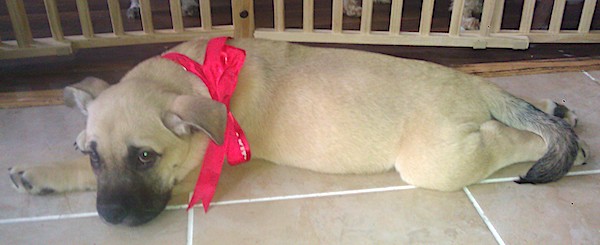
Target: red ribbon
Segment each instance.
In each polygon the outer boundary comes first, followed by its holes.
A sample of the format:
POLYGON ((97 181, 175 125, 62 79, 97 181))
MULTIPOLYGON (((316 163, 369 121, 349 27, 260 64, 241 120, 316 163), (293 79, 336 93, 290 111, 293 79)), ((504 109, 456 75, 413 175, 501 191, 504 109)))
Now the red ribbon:
POLYGON ((194 191, 194 193, 188 205, 188 210, 201 199, 205 212, 207 212, 217 186, 225 156, 227 156, 227 160, 230 165, 235 165, 249 161, 251 157, 251 154, 248 142, 242 129, 234 117, 230 110, 230 101, 237 83, 237 77, 243 65, 245 57, 245 51, 226 44, 228 37, 219 37, 209 40, 207 45, 205 57, 203 65, 180 53, 173 52, 162 55, 162 57, 173 61, 181 65, 188 71, 198 76, 205 84, 213 100, 223 103, 227 109, 227 121, 223 145, 217 145, 214 141, 210 141, 203 159, 201 170, 194 191))

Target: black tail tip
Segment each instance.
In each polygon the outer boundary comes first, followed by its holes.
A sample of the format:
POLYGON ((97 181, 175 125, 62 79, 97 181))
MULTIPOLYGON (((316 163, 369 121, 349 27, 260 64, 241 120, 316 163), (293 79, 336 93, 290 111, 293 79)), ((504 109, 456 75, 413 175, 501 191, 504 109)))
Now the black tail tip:
POLYGON ((519 179, 514 181, 515 183, 520 184, 532 184, 534 185, 538 183, 538 182, 525 178, 521 176, 520 175, 519 179))

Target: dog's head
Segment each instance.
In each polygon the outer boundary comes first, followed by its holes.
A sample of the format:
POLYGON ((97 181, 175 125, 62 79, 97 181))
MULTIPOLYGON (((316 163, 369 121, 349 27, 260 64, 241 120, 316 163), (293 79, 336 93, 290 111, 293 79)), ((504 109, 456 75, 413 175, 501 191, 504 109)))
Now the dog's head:
POLYGON ((197 95, 182 95, 176 91, 170 91, 159 83, 148 81, 129 81, 110 86, 105 82, 97 78, 87 78, 81 82, 65 88, 65 101, 67 105, 76 106, 87 116, 86 128, 77 137, 76 144, 81 151, 89 155, 92 167, 97 179, 97 211, 102 218, 112 224, 138 225, 147 222, 155 217, 166 207, 175 184, 200 163, 209 139, 222 144, 226 121, 226 109, 223 104, 212 101, 209 97, 197 95))

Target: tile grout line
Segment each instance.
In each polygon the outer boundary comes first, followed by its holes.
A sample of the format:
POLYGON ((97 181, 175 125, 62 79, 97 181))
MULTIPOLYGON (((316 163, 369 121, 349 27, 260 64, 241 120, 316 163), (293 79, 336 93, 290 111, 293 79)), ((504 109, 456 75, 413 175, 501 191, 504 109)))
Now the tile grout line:
POLYGON ((475 184, 487 184, 498 183, 513 182, 519 179, 519 177, 505 177, 503 178, 497 178, 489 179, 485 179, 475 184))
MULTIPOLYGON (((323 197, 340 196, 354 195, 357 194, 374 193, 404 190, 412 189, 416 189, 417 187, 410 185, 404 185, 400 186, 393 186, 374 188, 364 189, 348 190, 344 191, 324 192, 305 194, 290 195, 267 197, 242 199, 225 201, 211 202, 210 206, 223 206, 239 204, 257 203, 266 202, 289 200, 303 199, 323 197)), ((175 210, 187 208, 187 205, 183 204, 184 205, 178 205, 168 206, 166 210, 175 210)), ((194 206, 194 208, 204 207, 201 203, 194 206)))
MULTIPOLYGON (((222 206, 240 204, 254 203, 276 201, 291 200, 312 198, 338 196, 343 196, 359 194, 373 193, 417 189, 417 187, 410 185, 403 185, 399 186, 392 186, 375 188, 339 191, 304 194, 281 196, 243 199, 226 201, 212 202, 211 205, 216 206, 222 206)), ((0 219, 0 225, 6 224, 41 221, 50 221, 66 219, 85 218, 98 216, 97 212, 90 212, 86 213, 65 214, 18 218, 0 219)), ((486 179, 476 184, 481 184, 502 183, 515 181, 519 177, 507 177, 501 178, 486 179)), ((573 172, 569 172, 566 176, 575 176, 600 174, 600 169, 595 170, 585 170, 573 172)), ((179 210, 188 208, 186 203, 181 205, 170 205, 165 208, 165 210, 179 210)), ((202 204, 199 204, 193 207, 202 207, 202 204)))
MULTIPOLYGON (((191 245, 193 244, 193 240, 194 222, 194 209, 192 208, 188 210, 188 218, 187 237, 187 245, 191 245)), ((190 192, 189 195, 188 202, 191 200, 193 193, 194 192, 190 192)))
POLYGON ((591 80, 594 82, 598 85, 600 85, 600 81, 590 74, 585 70, 580 71, 585 75, 591 80))
POLYGON ((8 219, 4 219, 0 220, 0 225, 5 224, 20 223, 27 222, 46 221, 50 221, 68 219, 81 218, 94 217, 98 216, 98 212, 90 212, 86 213, 65 214, 55 215, 51 215, 34 217, 14 218, 8 219))
POLYGON ((473 206, 476 210, 482 220, 494 237, 494 238, 499 245, 505 245, 505 243, 493 225, 489 219, 485 214, 483 210, 467 187, 464 187, 463 190, 466 195, 473 206))
MULTIPOLYGON (((503 177, 505 178, 501 178, 485 179, 483 180, 476 184, 487 184, 498 183, 511 182, 515 181, 519 179, 519 177, 503 177)), ((589 175, 600 174, 600 169, 595 169, 597 170, 585 170, 572 172, 568 172, 565 176, 566 177, 578 176, 585 175, 589 175)))
POLYGON ((580 171, 568 172, 565 176, 569 177, 574 176, 589 175, 600 174, 600 169, 597 169, 593 170, 584 170, 580 171))
MULTIPOLYGON (((290 200, 312 198, 323 197, 352 195, 356 194, 373 193, 402 190, 415 189, 418 187, 411 185, 405 185, 401 186, 395 186, 375 188, 351 190, 343 191, 327 192, 304 194, 281 196, 257 198, 244 199, 225 201, 214 202, 210 205, 217 206, 221 206, 239 204, 254 203, 274 201, 290 200)), ((504 178, 486 179, 476 184, 500 183, 516 181, 519 177, 510 177, 504 178)), ((600 174, 600 169, 596 170, 587 170, 575 172, 570 172, 565 176, 591 175, 594 174, 600 174)), ((200 207, 203 205, 200 204, 194 207, 200 207)))
POLYGON ((222 201, 211 203, 211 205, 217 206, 221 206, 239 204, 254 203, 276 201, 289 200, 302 199, 324 197, 353 195, 357 194, 374 193, 393 191, 403 190, 416 189, 417 187, 410 185, 404 185, 400 186, 394 186, 374 188, 340 191, 303 194, 271 197, 255 198, 243 199, 227 201, 222 201))

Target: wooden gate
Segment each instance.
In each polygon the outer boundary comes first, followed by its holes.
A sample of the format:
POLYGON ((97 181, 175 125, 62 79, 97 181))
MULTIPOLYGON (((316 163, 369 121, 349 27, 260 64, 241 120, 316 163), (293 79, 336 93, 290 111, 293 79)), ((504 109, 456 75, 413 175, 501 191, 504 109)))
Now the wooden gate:
POLYGON ((532 30, 532 22, 536 0, 524 0, 519 29, 515 30, 501 30, 501 24, 505 2, 504 0, 484 0, 479 31, 461 31, 460 26, 462 15, 464 0, 455 0, 452 9, 449 29, 447 33, 431 32, 434 0, 422 0, 419 30, 415 32, 405 32, 400 30, 402 18, 404 0, 392 0, 389 21, 389 29, 385 31, 372 31, 371 27, 373 8, 373 0, 362 0, 362 15, 360 21, 360 30, 346 30, 342 29, 343 9, 343 0, 333 0, 332 15, 332 29, 326 30, 313 28, 314 10, 314 0, 303 0, 303 27, 287 29, 284 22, 285 18, 284 0, 274 0, 274 28, 258 28, 253 35, 257 38, 262 38, 300 42, 315 42, 371 44, 435 46, 457 46, 479 48, 501 48, 526 49, 530 43, 595 43, 600 42, 600 31, 589 31, 596 6, 596 0, 586 0, 583 6, 578 29, 573 31, 560 29, 567 0, 554 0, 549 26, 547 30, 532 30))
POLYGON ((585 0, 582 10, 577 30, 560 30, 567 0, 554 0, 549 26, 546 30, 531 30, 536 0, 524 0, 519 28, 515 30, 507 30, 500 28, 506 0, 485 0, 480 21, 482 29, 475 31, 461 31, 460 26, 464 0, 454 0, 448 32, 431 32, 434 4, 434 0, 423 0, 418 31, 401 31, 401 26, 404 0, 392 0, 388 29, 384 31, 372 31, 373 0, 363 0, 359 30, 344 30, 343 25, 343 0, 332 0, 331 21, 331 29, 314 29, 314 0, 303 0, 302 28, 286 28, 284 0, 273 0, 273 28, 255 28, 255 13, 253 0, 231 0, 232 21, 230 25, 212 25, 211 2, 207 0, 200 0, 199 8, 201 27, 184 28, 180 0, 169 0, 172 29, 158 29, 153 26, 150 0, 140 0, 142 31, 124 31, 120 0, 107 0, 112 32, 106 33, 96 33, 93 27, 87 0, 76 0, 76 4, 82 35, 64 36, 56 0, 44 0, 51 37, 41 38, 33 38, 23 0, 6 0, 7 8, 14 33, 14 40, 4 40, 0 42, 0 59, 20 58, 49 55, 68 55, 78 49, 87 48, 150 43, 184 41, 200 35, 209 36, 222 36, 249 37, 300 42, 314 42, 371 44, 472 47, 477 49, 488 48, 527 49, 530 43, 600 43, 600 32, 590 30, 597 0, 585 0))
MULTIPOLYGON (((180 0, 169 0, 172 29, 156 29, 153 24, 150 0, 140 0, 140 15, 142 26, 142 31, 125 31, 123 27, 122 7, 119 0, 107 0, 110 20, 112 27, 112 33, 98 33, 94 31, 88 0, 75 0, 81 26, 81 35, 64 36, 56 0, 44 0, 44 2, 52 37, 44 38, 33 38, 23 0, 6 0, 8 10, 14 34, 15 40, 1 41, 0 46, 0 59, 20 58, 49 55, 65 55, 73 53, 76 49, 139 44, 183 41, 191 39, 200 35, 207 36, 251 36, 250 29, 253 23, 246 21, 253 16, 253 11, 245 11, 249 15, 243 18, 236 14, 232 19, 232 25, 212 25, 211 4, 209 0, 200 1, 199 7, 201 27, 184 28, 182 11, 180 0)), ((238 0, 231 0, 232 11, 240 13, 252 6, 252 1, 238 0)))

